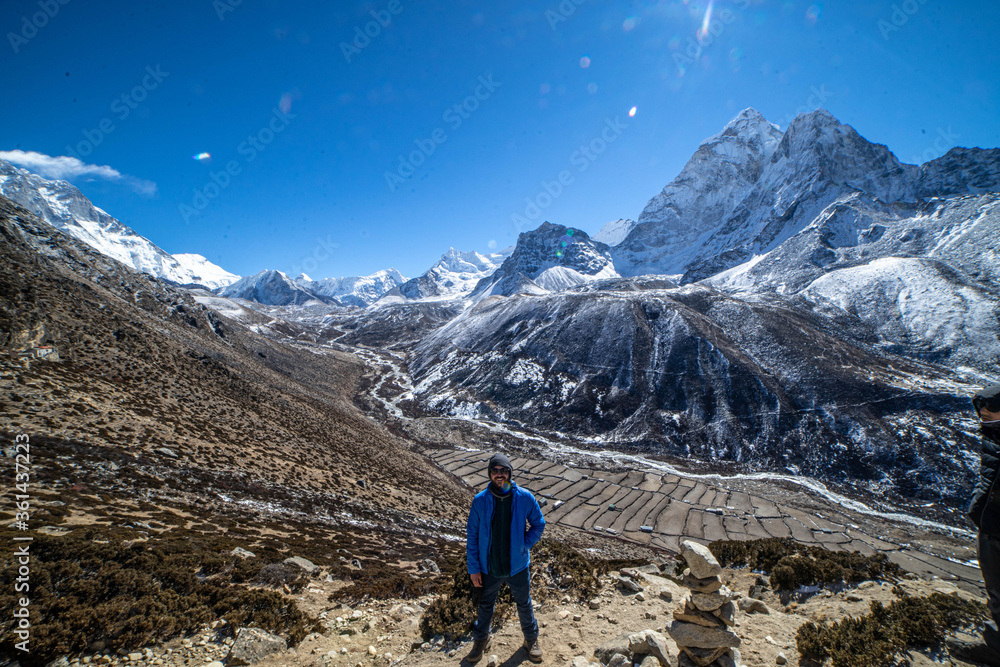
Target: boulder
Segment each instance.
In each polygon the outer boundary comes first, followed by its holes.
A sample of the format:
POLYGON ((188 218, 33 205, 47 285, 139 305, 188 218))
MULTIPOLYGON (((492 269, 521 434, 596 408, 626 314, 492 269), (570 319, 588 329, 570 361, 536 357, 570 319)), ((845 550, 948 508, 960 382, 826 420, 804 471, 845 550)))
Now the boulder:
POLYGON ((681 583, 685 586, 689 588, 694 592, 701 593, 712 593, 721 589, 722 583, 718 577, 712 577, 704 579, 697 578, 689 574, 683 578, 681 583))
POLYGON ((693 576, 700 579, 705 579, 717 576, 721 574, 722 568, 718 561, 707 547, 696 542, 686 540, 681 543, 681 554, 687 563, 693 576))
POLYGON ((632 662, 631 658, 624 654, 620 653, 615 653, 612 657, 607 664, 607 667, 623 667, 627 665, 631 666, 632 662))
POLYGON ((769 614, 769 609, 763 601, 757 599, 747 598, 741 598, 738 603, 739 609, 746 613, 758 613, 769 614))
POLYGON ((684 647, 681 649, 698 667, 708 667, 725 653, 729 650, 726 646, 713 649, 702 649, 690 647, 684 647))
POLYGON ((629 640, 630 634, 622 634, 603 644, 594 650, 594 657, 603 664, 607 664, 616 653, 629 654, 629 640))
POLYGON ((721 627, 717 628, 711 628, 699 625, 675 620, 668 628, 668 632, 679 647, 708 648, 712 649, 722 647, 737 647, 741 645, 741 639, 732 632, 721 627))
POLYGON ((286 558, 283 562, 283 564, 296 566, 310 575, 315 575, 320 571, 320 567, 316 565, 307 559, 297 556, 286 558))
POLYGON ((238 557, 242 559, 251 558, 255 558, 256 556, 254 553, 240 547, 235 547, 231 552, 231 554, 238 557))
POLYGON ((272 654, 281 652, 287 649, 287 645, 284 639, 280 637, 267 632, 260 628, 246 627, 240 630, 225 660, 226 664, 232 666, 251 665, 272 654))
POLYGON ((691 598, 692 602, 697 609, 710 612, 720 608, 729 601, 729 597, 718 593, 694 593, 691 598))

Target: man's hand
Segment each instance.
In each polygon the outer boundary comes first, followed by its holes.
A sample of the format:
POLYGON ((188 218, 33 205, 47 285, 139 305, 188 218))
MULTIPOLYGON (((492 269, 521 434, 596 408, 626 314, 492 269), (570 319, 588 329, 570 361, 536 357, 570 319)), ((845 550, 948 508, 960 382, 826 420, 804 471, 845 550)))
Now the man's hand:
POLYGON ((470 576, 472 584, 474 587, 478 588, 482 587, 482 573, 471 573, 470 576))

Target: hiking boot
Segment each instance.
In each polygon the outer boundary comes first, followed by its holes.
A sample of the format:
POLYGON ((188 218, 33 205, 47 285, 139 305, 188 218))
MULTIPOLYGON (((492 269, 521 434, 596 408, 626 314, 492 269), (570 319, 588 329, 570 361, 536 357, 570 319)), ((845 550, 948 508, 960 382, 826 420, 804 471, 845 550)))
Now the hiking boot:
POLYGON ((482 658, 484 654, 491 646, 491 637, 488 636, 486 639, 474 641, 472 649, 465 659, 468 663, 473 664, 478 663, 482 658))
POLYGON ((1000 653, 982 640, 973 639, 969 640, 951 637, 946 639, 946 644, 950 656, 971 662, 977 663, 991 667, 1000 667, 1000 653))
POLYGON ((531 662, 538 663, 543 660, 542 651, 538 639, 536 638, 532 640, 525 639, 523 646, 526 650, 528 654, 528 657, 531 662))

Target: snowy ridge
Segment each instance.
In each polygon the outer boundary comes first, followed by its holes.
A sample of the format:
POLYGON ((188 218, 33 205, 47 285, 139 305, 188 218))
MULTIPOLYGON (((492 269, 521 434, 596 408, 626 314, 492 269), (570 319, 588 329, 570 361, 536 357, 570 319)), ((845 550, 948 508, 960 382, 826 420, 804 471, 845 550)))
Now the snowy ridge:
POLYGON ((610 246, 616 245, 623 241, 636 225, 636 221, 622 218, 608 223, 603 226, 600 231, 591 236, 592 239, 610 246))
POLYGON ((465 298, 471 293, 479 281, 493 274, 502 263, 513 251, 513 246, 498 253, 484 255, 474 251, 459 251, 451 247, 435 265, 419 277, 409 280, 387 293, 380 302, 379 306, 395 303, 403 303, 409 301, 441 301, 465 298))
POLYGON ((232 284, 215 290, 216 295, 232 299, 242 299, 272 306, 305 305, 312 303, 324 303, 334 305, 340 305, 336 299, 311 292, 295 282, 282 272, 274 270, 264 270, 252 276, 247 276, 232 284))
POLYGON ((535 230, 520 234, 514 251, 492 275, 479 281, 472 295, 473 299, 493 295, 509 296, 520 292, 529 293, 540 293, 562 290, 592 281, 618 277, 613 264, 609 247, 602 243, 594 241, 583 231, 546 222, 535 230))
POLYGON ((49 224, 83 242, 100 252, 136 270, 183 285, 198 284, 211 288, 217 288, 233 282, 240 277, 223 270, 198 254, 198 259, 181 255, 183 259, 174 257, 94 205, 75 187, 65 181, 44 179, 0 158, 0 193, 30 211, 49 224))
POLYGON ((337 299, 340 303, 364 308, 372 304, 393 289, 406 282, 406 278, 395 269, 381 270, 368 276, 329 278, 317 281, 313 281, 303 273, 294 281, 312 293, 337 299))

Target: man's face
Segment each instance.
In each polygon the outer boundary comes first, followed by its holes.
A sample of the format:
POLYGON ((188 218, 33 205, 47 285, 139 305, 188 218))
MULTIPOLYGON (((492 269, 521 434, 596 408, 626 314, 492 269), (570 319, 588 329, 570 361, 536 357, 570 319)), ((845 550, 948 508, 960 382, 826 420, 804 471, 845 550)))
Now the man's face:
POLYGON ((511 471, 509 468, 500 466, 494 466, 489 469, 490 480, 498 487, 503 487, 504 483, 510 480, 511 471))
POLYGON ((993 411, 989 410, 985 405, 984 407, 980 408, 980 418, 983 423, 1000 421, 1000 411, 993 411))

